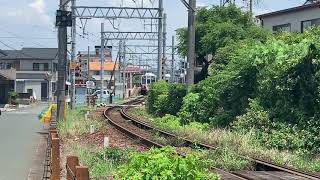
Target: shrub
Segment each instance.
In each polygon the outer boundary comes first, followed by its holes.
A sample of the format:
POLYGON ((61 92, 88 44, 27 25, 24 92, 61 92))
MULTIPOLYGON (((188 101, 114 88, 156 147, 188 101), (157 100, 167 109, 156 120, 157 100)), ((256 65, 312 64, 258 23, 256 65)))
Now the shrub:
POLYGON ((183 98, 187 93, 187 89, 185 85, 179 84, 178 83, 170 84, 164 81, 159 81, 157 82, 152 84, 150 92, 148 93, 147 100, 147 111, 151 114, 159 116, 164 116, 165 114, 169 114, 176 115, 176 114, 180 109, 182 105, 182 102, 183 98))
POLYGON ((184 157, 179 156, 173 148, 169 147, 158 149, 152 149, 146 152, 134 154, 129 160, 129 162, 118 168, 117 175, 116 174, 117 179, 155 179, 182 180, 205 179, 219 179, 218 175, 210 172, 210 162, 205 160, 200 160, 194 155, 188 155, 184 157))
POLYGON ((81 161, 81 162, 88 166, 90 171, 90 175, 92 178, 103 179, 107 179, 108 175, 110 177, 117 167, 125 163, 128 159, 131 152, 129 149, 129 151, 125 151, 118 148, 106 148, 95 151, 93 151, 79 146, 75 148, 78 153, 81 161))

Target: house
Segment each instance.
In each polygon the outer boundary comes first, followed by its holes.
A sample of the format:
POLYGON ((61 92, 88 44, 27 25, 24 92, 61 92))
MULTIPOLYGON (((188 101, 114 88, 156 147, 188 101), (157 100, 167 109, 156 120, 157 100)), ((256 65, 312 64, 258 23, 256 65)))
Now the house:
POLYGON ((285 9, 264 14, 263 14, 256 16, 260 21, 261 24, 263 28, 269 29, 275 32, 280 32, 284 31, 291 32, 302 32, 306 29, 314 25, 319 25, 320 23, 320 4, 316 2, 311 2, 303 5, 291 8, 285 9))
POLYGON ((15 78, 16 74, 14 69, 9 69, 7 70, 0 70, 0 104, 4 104, 8 103, 9 99, 9 92, 14 91, 15 78))
MULTIPOLYGON (((57 60, 58 48, 23 48, 20 50, 0 50, 0 73, 2 81, 10 81, 14 81, 14 90, 18 93, 28 93, 38 100, 47 100, 53 97, 53 93, 56 89, 57 75, 57 70, 58 58, 57 60)), ((4 89, 4 87, 0 85, 0 89, 4 89)))
MULTIPOLYGON (((89 57, 88 59, 88 52, 79 52, 77 58, 76 79, 76 85, 79 86, 85 85, 86 81, 89 80, 94 81, 96 86, 98 89, 101 85, 101 63, 100 46, 95 46, 95 52, 89 52, 90 59, 89 57)), ((120 73, 119 72, 119 64, 113 61, 112 58, 111 51, 111 47, 105 47, 104 60, 104 68, 103 66, 104 72, 103 76, 104 86, 107 86, 111 79, 111 82, 112 86, 114 85, 115 81, 119 80, 120 73)))

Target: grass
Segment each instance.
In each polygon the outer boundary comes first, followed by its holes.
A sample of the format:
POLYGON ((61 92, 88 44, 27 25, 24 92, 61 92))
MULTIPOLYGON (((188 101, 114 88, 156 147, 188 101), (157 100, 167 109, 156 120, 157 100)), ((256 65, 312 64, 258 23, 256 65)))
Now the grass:
POLYGON ((77 143, 76 143, 72 145, 72 149, 74 153, 78 155, 80 160, 82 164, 88 167, 90 172, 90 178, 97 179, 110 179, 116 171, 119 166, 124 164, 128 159, 130 155, 134 150, 128 149, 129 150, 124 150, 117 148, 106 148, 100 149, 96 147, 93 145, 85 145, 77 143))
POLYGON ((144 117, 146 119, 153 119, 154 117, 152 115, 148 114, 144 107, 134 107, 136 108, 132 108, 128 109, 129 112, 137 116, 144 117))
POLYGON ((95 119, 91 119, 85 120, 85 115, 87 111, 90 111, 90 109, 86 107, 78 107, 76 108, 68 111, 67 115, 66 120, 58 122, 57 127, 62 137, 68 137, 79 136, 83 134, 89 133, 91 124, 92 125, 94 125, 95 129, 98 129, 102 127, 103 123, 104 122, 95 119))
POLYGON ((134 115, 146 117, 159 128, 173 133, 181 137, 185 137, 196 142, 201 142, 218 148, 217 150, 209 152, 208 157, 214 161, 215 166, 228 170, 251 169, 253 164, 249 161, 240 157, 239 155, 249 157, 261 159, 280 165, 291 167, 304 171, 315 172, 320 172, 320 155, 309 155, 305 153, 299 152, 280 151, 276 149, 269 149, 260 144, 253 131, 239 132, 233 132, 223 129, 212 129, 206 130, 200 129, 190 126, 177 126, 173 123, 165 123, 162 121, 147 114, 146 110, 140 107, 132 109, 131 111, 134 115))

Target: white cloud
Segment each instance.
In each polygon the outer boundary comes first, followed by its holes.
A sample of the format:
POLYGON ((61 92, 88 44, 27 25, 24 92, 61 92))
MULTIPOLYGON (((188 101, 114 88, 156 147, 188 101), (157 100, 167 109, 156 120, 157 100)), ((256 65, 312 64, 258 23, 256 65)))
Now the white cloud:
POLYGON ((34 0, 34 2, 28 5, 33 8, 37 11, 37 12, 42 14, 43 12, 44 14, 46 4, 45 4, 44 0, 34 0))

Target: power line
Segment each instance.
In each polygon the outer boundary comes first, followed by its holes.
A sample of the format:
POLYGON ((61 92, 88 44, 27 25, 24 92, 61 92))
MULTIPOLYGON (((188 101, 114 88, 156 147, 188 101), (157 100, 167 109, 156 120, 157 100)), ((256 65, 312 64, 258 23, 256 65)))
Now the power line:
POLYGON ((11 36, 12 37, 8 36, 0 36, 0 38, 5 39, 44 39, 45 40, 52 39, 56 40, 56 38, 52 38, 42 37, 23 37, 23 38, 11 36))
MULTIPOLYGON (((14 48, 0 40, 0 43, 7 47, 8 48, 12 50, 14 50, 23 55, 25 55, 29 57, 36 59, 34 60, 39 60, 39 58, 37 58, 31 55, 21 52, 21 51, 14 48)), ((57 56, 57 55, 58 54, 54 55, 57 56)))
MULTIPOLYGON (((8 31, 1 27, 0 26, 0 30, 1 30, 7 33, 12 35, 18 39, 24 40, 22 39, 25 37, 19 36, 16 34, 12 32, 8 31)), ((42 44, 35 42, 32 43, 40 47, 46 47, 42 45, 42 44)))

